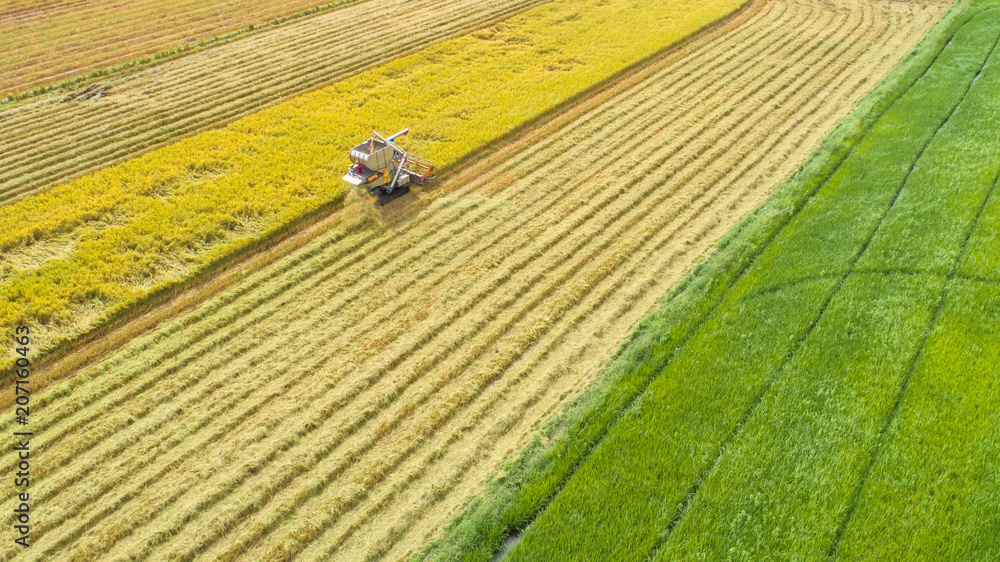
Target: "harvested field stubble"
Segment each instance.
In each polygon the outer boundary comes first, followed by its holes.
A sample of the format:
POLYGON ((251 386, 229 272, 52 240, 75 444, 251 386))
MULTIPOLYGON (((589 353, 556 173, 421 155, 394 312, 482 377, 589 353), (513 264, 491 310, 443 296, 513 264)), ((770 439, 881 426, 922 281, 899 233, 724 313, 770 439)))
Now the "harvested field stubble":
POLYGON ((313 243, 109 358, 40 394, 36 446, 44 457, 36 493, 47 514, 33 530, 36 554, 227 558, 240 553, 256 559, 403 557, 420 547, 545 420, 580 392, 662 294, 737 220, 766 196, 871 84, 887 72, 941 13, 943 5, 854 0, 833 5, 802 0, 767 1, 746 23, 655 63, 638 78, 601 96, 590 110, 573 113, 540 144, 528 144, 494 166, 452 177, 440 190, 400 201, 379 215, 359 202, 345 211, 361 218, 325 233, 313 243))
POLYGON ((103 167, 136 156, 189 135, 220 126, 291 97, 318 88, 432 44, 506 19, 547 0, 384 0, 378 3, 364 2, 201 51, 136 72, 99 79, 100 89, 109 88, 102 98, 62 102, 87 87, 66 95, 39 96, 0 109, 0 203, 8 203, 103 167), (385 34, 386 27, 407 32, 385 34))
MULTIPOLYGON (((43 354, 144 305, 152 295, 165 295, 216 266, 259 246, 290 227, 340 207, 344 194, 343 174, 348 164, 347 150, 378 128, 384 133, 410 126, 421 135, 400 144, 444 167, 515 130, 738 8, 742 1, 648 0, 554 0, 479 32, 448 40, 236 121, 222 130, 209 131, 0 208, 0 328, 21 321, 34 325, 36 349, 43 354), (611 33, 621 25, 630 28, 629 36, 611 33)), ((11 342, 2 342, 0 350, 11 349, 11 342)))
POLYGON ((0 51, 5 55, 0 61, 0 98, 38 85, 61 80, 143 56, 161 52, 254 24, 262 24, 318 5, 305 0, 285 0, 262 2, 243 0, 215 0, 211 3, 194 0, 171 0, 167 2, 150 0, 63 2, 30 0, 5 2, 0 7, 0 51))

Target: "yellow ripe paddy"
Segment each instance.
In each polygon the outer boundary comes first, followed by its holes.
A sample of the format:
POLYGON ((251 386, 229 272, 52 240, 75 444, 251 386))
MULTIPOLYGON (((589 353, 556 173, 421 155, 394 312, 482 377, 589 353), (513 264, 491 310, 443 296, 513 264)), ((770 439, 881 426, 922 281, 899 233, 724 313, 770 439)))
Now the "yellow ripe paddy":
MULTIPOLYGON (((445 167, 737 9, 743 1, 555 0, 494 26, 440 44, 235 122, 224 129, 203 133, 0 209, 0 325, 7 329, 21 321, 37 326, 36 349, 45 353, 121 313, 155 291, 170 288, 313 213, 337 207, 345 195, 340 177, 347 164, 346 150, 376 128, 385 135, 409 126, 414 134, 401 144, 445 167)), ((4 342, 4 357, 11 357, 10 344, 4 342)))

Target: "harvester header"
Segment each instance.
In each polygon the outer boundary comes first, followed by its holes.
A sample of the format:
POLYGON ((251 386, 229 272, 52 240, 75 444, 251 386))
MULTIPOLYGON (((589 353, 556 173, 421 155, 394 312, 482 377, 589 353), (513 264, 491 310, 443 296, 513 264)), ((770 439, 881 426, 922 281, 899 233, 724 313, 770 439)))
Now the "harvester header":
POLYGON ((343 179, 361 196, 374 199, 376 205, 382 205, 408 192, 409 184, 426 185, 436 178, 436 167, 432 162, 402 150, 394 144, 396 138, 408 134, 408 128, 386 138, 373 131, 372 138, 361 143, 350 150, 349 157, 352 163, 343 179))

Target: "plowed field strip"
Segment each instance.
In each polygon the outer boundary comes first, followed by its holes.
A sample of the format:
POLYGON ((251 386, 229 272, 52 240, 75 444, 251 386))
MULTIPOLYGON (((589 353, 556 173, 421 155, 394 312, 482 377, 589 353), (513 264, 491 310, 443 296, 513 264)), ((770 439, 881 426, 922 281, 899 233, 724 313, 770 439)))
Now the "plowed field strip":
POLYGON ((217 127, 290 96, 314 89, 386 61, 411 53, 432 43, 504 20, 546 0, 451 0, 439 3, 428 0, 392 0, 386 3, 351 6, 161 64, 155 67, 100 82, 111 87, 106 97, 84 102, 61 103, 59 98, 42 97, 0 108, 0 203, 12 201, 65 180, 131 157, 202 130, 217 127), (398 32, 385 35, 386 26, 398 32))
MULTIPOLYGON (((942 7, 855 1, 835 7, 790 0, 771 2, 742 27, 667 60, 647 79, 572 122, 541 149, 523 150, 476 182, 447 184, 437 196, 407 202, 420 213, 383 233, 359 225, 330 232, 299 252, 87 372, 48 391, 38 440, 52 459, 38 491, 53 515, 39 527, 36 552, 89 554, 102 545, 108 555, 217 558, 249 553, 254 557, 403 556, 432 534, 539 422, 582 388, 660 295, 726 230, 790 172, 832 124, 847 112, 869 84, 883 76, 941 12, 942 7), (97 379, 117 381, 108 390, 97 379)), ((406 199, 389 212, 408 213, 406 199)))

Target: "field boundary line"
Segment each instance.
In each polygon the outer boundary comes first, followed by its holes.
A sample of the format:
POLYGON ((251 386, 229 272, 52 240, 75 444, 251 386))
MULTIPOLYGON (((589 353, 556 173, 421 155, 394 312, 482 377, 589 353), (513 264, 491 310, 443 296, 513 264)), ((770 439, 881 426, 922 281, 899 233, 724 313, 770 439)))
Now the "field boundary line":
MULTIPOLYGON (((930 270, 909 269, 901 268, 890 268, 886 269, 865 269, 853 272, 857 276, 881 276, 888 277, 896 275, 907 276, 918 276, 942 278, 947 279, 952 277, 956 279, 988 284, 1000 284, 1000 279, 994 279, 957 273, 953 275, 930 270)), ((753 293, 741 298, 739 302, 751 301, 778 293, 810 282, 834 279, 840 277, 841 272, 821 275, 809 276, 775 286, 753 293)))
MULTIPOLYGON (((677 355, 719 307, 729 292, 743 277, 765 250, 828 182, 855 150, 856 141, 844 154, 840 155, 835 164, 800 201, 796 202, 791 214, 779 218, 780 222, 774 232, 766 236, 764 243, 754 249, 749 257, 716 298, 714 302, 682 336, 680 340, 666 356, 649 367, 655 374, 639 385, 638 389, 624 403, 612 420, 601 430, 593 441, 585 445, 582 453, 571 464, 567 471, 534 508, 532 514, 523 522, 509 529, 505 537, 518 534, 531 525, 565 486, 590 455, 633 406, 651 384, 672 362, 677 355)), ((892 101, 874 115, 857 140, 858 142, 869 135, 871 127, 896 105, 900 99, 916 85, 934 65, 957 33, 967 25, 982 9, 969 14, 963 14, 965 18, 948 36, 922 71, 892 101)), ((746 221, 734 228, 736 237, 750 225, 746 221)), ((677 287, 677 292, 683 292, 689 280, 683 280, 677 287)), ((719 243, 724 247, 733 242, 728 236, 719 243)), ((641 369, 648 363, 642 363, 636 368, 641 369)), ((752 220, 756 215, 752 212, 748 219, 752 220)), ((503 549, 503 540, 496 548, 503 549)))
POLYGON ((848 509, 838 527, 837 533, 828 552, 828 558, 834 561, 850 522, 856 510, 875 464, 882 455, 889 430, 896 419, 907 390, 935 326, 941 310, 950 293, 951 286, 955 279, 961 277, 956 275, 967 250, 969 241, 977 226, 985 208, 1000 181, 1000 170, 998 170, 991 185, 967 231, 960 250, 944 283, 933 313, 924 332, 922 339, 908 366, 892 407, 886 415, 875 444, 870 452, 866 467, 852 494, 848 509))

